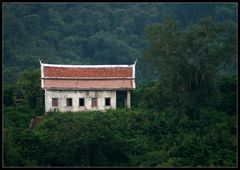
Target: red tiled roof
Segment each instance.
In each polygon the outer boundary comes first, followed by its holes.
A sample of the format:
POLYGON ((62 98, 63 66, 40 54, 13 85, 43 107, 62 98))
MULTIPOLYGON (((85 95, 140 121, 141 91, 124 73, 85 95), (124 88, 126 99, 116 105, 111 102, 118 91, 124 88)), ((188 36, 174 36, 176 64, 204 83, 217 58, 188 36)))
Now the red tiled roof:
POLYGON ((91 68, 81 68, 63 67, 49 67, 45 66, 44 69, 44 77, 132 77, 132 68, 130 67, 109 67, 91 68))
POLYGON ((133 88, 132 83, 133 80, 56 80, 46 79, 48 80, 44 80, 44 88, 49 89, 82 89, 86 90, 97 89, 131 89, 133 88))
POLYGON ((135 65, 103 65, 93 66, 87 65, 83 66, 81 65, 77 66, 65 65, 58 65, 42 64, 41 62, 41 68, 42 88, 45 89, 84 89, 88 90, 95 89, 102 89, 100 90, 109 89, 107 90, 116 89, 135 89, 135 65))

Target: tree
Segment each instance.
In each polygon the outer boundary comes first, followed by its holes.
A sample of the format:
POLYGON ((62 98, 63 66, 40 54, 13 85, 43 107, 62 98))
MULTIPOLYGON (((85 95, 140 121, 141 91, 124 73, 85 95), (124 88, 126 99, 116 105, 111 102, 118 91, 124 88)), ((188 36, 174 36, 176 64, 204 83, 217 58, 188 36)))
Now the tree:
POLYGON ((166 88, 166 92, 170 97, 171 104, 179 111, 188 113, 204 105, 208 105, 211 98, 215 96, 215 80, 219 70, 223 70, 228 60, 232 60, 236 55, 235 46, 236 42, 235 40, 236 30, 233 29, 234 24, 228 23, 217 23, 210 17, 201 20, 185 31, 181 30, 173 19, 166 19, 163 24, 158 24, 150 26, 146 29, 146 34, 149 41, 149 47, 145 50, 144 57, 144 61, 148 63, 152 67, 152 71, 158 73, 161 86, 166 88), (226 49, 228 46, 230 49, 226 49))
POLYGON ((33 108, 34 108, 37 114, 38 115, 42 115, 44 111, 44 93, 41 89, 41 83, 40 70, 38 69, 34 70, 27 70, 24 72, 22 74, 19 78, 15 85, 16 89, 14 96, 19 97, 21 100, 22 98, 22 105, 29 105, 33 108))

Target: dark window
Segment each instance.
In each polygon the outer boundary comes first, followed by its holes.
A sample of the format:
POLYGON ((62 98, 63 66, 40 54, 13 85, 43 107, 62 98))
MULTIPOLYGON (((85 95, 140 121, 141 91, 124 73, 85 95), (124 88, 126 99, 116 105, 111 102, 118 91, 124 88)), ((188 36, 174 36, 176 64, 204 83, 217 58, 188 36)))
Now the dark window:
POLYGON ((67 98, 67 106, 72 106, 72 98, 67 98))
POLYGON ((84 98, 79 98, 79 106, 84 106, 84 98))
POLYGON ((97 107, 97 98, 92 98, 92 107, 97 107))
POLYGON ((58 98, 52 98, 52 105, 53 107, 57 107, 58 105, 58 98))
POLYGON ((111 105, 111 101, 110 98, 105 98, 105 106, 110 106, 111 105))

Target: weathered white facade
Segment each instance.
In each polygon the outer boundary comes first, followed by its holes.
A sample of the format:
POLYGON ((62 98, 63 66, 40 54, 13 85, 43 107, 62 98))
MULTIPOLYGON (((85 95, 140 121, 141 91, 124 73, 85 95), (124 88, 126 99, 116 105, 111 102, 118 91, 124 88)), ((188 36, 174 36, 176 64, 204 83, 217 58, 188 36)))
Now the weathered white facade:
POLYGON ((69 111, 74 112, 80 111, 95 110, 99 110, 116 109, 116 91, 86 91, 60 90, 46 90, 45 93, 45 111, 47 112, 56 111, 65 112, 69 111), (58 106, 54 107, 53 105, 52 107, 52 98, 58 98, 58 106), (92 106, 92 98, 96 98, 97 100, 97 106, 93 107, 92 106), (72 100, 72 106, 67 106, 67 98, 71 98, 72 100), (79 98, 83 98, 84 100, 84 106, 79 106, 79 98), (110 106, 106 106, 105 99, 106 98, 110 98, 110 106))

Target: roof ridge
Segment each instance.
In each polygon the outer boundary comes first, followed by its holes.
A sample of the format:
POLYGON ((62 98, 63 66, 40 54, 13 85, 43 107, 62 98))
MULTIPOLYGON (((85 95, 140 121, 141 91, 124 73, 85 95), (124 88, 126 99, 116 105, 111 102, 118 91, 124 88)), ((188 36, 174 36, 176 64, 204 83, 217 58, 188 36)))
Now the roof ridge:
POLYGON ((41 63, 42 66, 55 67, 75 67, 90 68, 99 68, 103 67, 101 68, 110 67, 133 67, 134 65, 135 64, 127 65, 70 65, 54 64, 49 64, 41 63))

